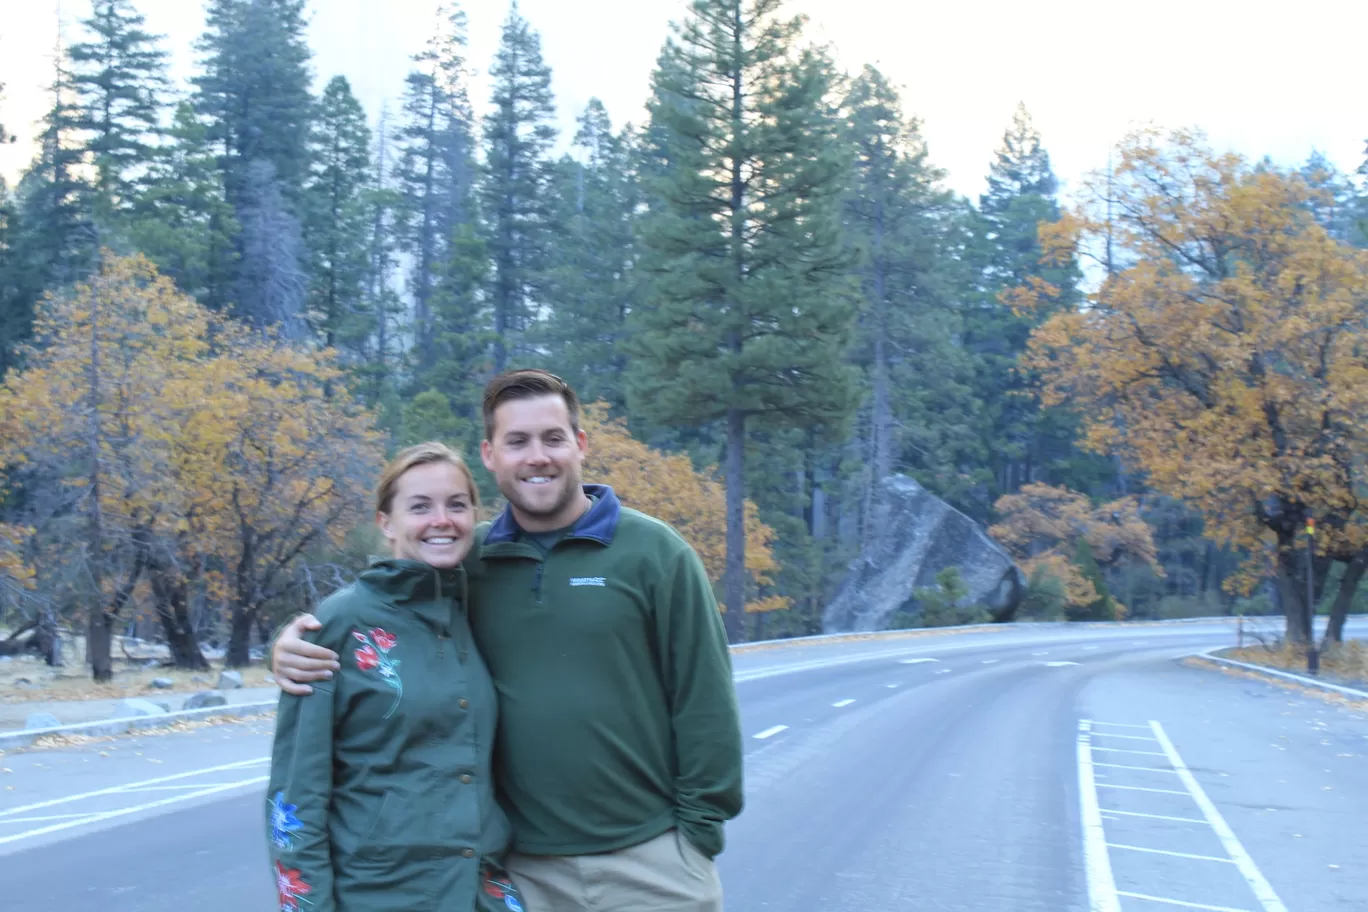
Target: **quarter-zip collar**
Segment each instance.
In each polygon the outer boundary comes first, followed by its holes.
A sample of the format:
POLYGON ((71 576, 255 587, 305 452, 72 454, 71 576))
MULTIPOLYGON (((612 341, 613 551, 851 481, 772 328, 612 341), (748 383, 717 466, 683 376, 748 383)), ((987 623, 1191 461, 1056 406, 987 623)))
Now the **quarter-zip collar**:
POLYGON ((463 567, 437 568, 420 561, 392 558, 372 558, 370 566, 360 575, 359 580, 383 596, 385 600, 396 607, 410 610, 439 631, 448 631, 452 626, 454 613, 463 610, 466 603, 466 575, 463 567))
MULTIPOLYGON (((582 486, 585 494, 595 499, 592 505, 577 521, 563 540, 584 539, 607 545, 611 544, 617 527, 621 511, 621 504, 610 486, 599 484, 586 484, 582 486)), ((491 523, 483 543, 490 545, 517 542, 520 530, 512 514, 511 506, 506 506, 499 516, 491 523)))

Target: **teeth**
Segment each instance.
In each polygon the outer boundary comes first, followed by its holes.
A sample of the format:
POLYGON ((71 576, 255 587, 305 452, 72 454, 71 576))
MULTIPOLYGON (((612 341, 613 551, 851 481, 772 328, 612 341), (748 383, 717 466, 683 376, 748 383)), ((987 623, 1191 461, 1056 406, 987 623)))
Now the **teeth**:
POLYGON ((435 537, 424 540, 427 544, 438 545, 450 544, 454 542, 454 539, 449 537, 435 537))
POLYGON ((549 482, 551 478, 544 476, 534 476, 526 479, 527 482, 533 484, 544 484, 549 482))

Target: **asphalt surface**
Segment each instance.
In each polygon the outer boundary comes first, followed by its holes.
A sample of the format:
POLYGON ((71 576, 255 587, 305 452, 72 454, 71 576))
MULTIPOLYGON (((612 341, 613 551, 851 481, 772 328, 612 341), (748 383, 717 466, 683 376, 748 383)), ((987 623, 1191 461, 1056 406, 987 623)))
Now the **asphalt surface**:
MULTIPOLYGON (((901 639, 794 645, 737 654, 735 664, 747 749, 747 809, 728 829, 728 846, 720 861, 729 911, 912 910, 1159 912, 1187 908, 1257 912, 1368 910, 1368 713, 1254 680, 1190 666, 1178 657, 1233 641, 1229 626, 1033 627, 901 639)), ((0 910, 61 910, 65 912, 242 912, 275 908, 263 841, 264 783, 271 722, 261 720, 0 756, 0 910)))

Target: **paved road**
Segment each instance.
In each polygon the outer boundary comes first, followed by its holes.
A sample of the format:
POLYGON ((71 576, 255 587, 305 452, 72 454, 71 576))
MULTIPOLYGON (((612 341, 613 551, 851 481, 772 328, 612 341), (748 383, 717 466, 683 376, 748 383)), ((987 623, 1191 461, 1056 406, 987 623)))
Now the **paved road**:
MULTIPOLYGON (((748 810, 730 828, 721 866, 732 912, 886 909, 991 912, 1081 910, 1136 912, 1182 909, 1318 912, 1368 908, 1368 715, 1254 681, 1190 667, 1174 658, 1231 639, 1227 626, 1080 628, 1045 626, 904 640, 802 645, 743 653, 735 661, 747 747, 748 810)), ((76 912, 237 912, 274 907, 261 830, 269 721, 0 757, 0 849, 4 909, 76 912)))

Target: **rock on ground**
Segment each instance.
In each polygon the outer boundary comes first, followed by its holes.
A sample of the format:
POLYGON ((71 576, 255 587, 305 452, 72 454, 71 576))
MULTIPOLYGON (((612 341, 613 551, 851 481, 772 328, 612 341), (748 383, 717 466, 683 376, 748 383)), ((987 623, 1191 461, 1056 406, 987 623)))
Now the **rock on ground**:
POLYGON ((876 534, 852 565, 845 579, 824 612, 824 630, 828 633, 883 630, 897 610, 915 608, 914 592, 919 588, 937 586, 936 574, 947 567, 956 567, 969 592, 966 603, 984 607, 995 620, 1011 620, 1024 594, 1027 582, 1008 554, 977 523, 906 476, 893 475, 880 484, 871 522, 876 534))

